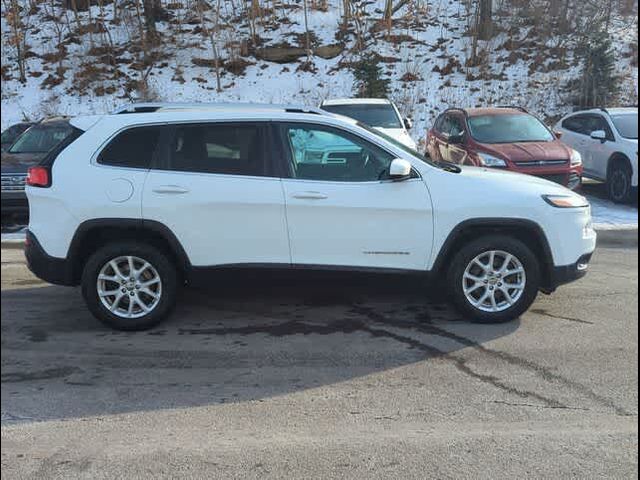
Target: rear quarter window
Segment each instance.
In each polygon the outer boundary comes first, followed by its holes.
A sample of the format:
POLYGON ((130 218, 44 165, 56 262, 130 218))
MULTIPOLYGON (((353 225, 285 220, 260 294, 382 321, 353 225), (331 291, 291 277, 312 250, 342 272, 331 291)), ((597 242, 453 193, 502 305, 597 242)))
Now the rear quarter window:
POLYGON ((150 168, 152 159, 157 150, 163 127, 137 127, 128 129, 120 133, 113 139, 109 143, 102 151, 98 157, 97 163, 104 165, 133 168, 141 168, 146 169, 150 168))

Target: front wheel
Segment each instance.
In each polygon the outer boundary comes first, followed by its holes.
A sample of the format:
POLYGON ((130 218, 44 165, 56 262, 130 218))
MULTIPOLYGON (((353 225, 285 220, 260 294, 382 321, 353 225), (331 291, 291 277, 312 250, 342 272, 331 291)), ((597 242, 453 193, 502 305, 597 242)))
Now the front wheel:
POLYGON ((131 331, 149 329, 165 319, 175 305, 178 285, 176 268, 166 254, 152 246, 125 242, 106 245, 94 253, 87 261, 82 275, 82 293, 89 309, 100 321, 114 329, 131 331))
POLYGON ((465 245, 455 256, 449 274, 448 283, 455 305, 469 321, 481 323, 499 323, 511 321, 521 316, 530 307, 537 297, 540 284, 540 266, 535 254, 523 243, 516 239, 505 236, 486 236, 465 245))

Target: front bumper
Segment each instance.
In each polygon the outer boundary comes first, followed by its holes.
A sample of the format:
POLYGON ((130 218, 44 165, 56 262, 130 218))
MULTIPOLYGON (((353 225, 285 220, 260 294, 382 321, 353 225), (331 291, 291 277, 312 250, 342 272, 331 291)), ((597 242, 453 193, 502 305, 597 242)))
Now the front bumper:
POLYGON ((511 169, 512 171, 533 176, 547 180, 561 185, 575 191, 580 189, 582 185, 583 167, 573 167, 569 168, 565 167, 561 169, 539 168, 531 168, 517 167, 511 169))
POLYGON ((72 264, 65 258, 61 258, 53 257, 47 254, 42 247, 35 236, 27 230, 24 250, 28 268, 34 275, 46 282, 59 285, 70 286, 75 285, 72 264))
POLYGON ((542 290, 545 293, 551 293, 557 290, 561 286, 574 282, 586 276, 589 268, 593 253, 583 255, 576 263, 567 266, 555 267, 553 269, 550 273, 550 277, 548 280, 548 285, 544 286, 542 290))

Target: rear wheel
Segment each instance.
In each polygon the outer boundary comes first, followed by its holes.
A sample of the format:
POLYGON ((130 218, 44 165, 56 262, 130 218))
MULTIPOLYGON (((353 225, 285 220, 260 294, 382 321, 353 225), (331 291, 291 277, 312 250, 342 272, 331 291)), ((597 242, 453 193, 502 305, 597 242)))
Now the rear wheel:
POLYGON ((177 291, 177 272, 171 260, 161 251, 151 246, 122 242, 102 247, 90 257, 85 266, 82 278, 82 292, 88 307, 95 317, 108 326, 120 330, 143 330, 153 327, 168 316, 175 304, 177 291))
POLYGON ((611 166, 607 178, 607 187, 609 198, 616 203, 631 203, 633 195, 632 178, 632 172, 630 166, 626 162, 619 160, 615 160, 611 166))
POLYGON ((505 236, 486 236, 465 245, 455 257, 449 273, 448 282, 455 304, 468 320, 481 323, 499 323, 514 320, 527 311, 536 298, 540 284, 540 269, 538 260, 533 252, 524 244, 518 240, 505 236))

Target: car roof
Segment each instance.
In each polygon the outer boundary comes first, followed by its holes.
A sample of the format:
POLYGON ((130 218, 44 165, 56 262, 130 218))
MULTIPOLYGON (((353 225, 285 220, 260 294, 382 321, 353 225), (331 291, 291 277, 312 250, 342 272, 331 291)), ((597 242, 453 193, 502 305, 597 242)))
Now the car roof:
POLYGON ((470 117, 486 116, 511 115, 527 113, 524 109, 513 107, 489 107, 485 108, 475 108, 461 109, 470 117))
POLYGON ((583 114, 597 114, 622 115, 628 115, 635 114, 637 115, 638 111, 638 107, 619 107, 615 108, 597 108, 581 110, 578 110, 567 115, 567 117, 583 114))
POLYGON ((45 118, 36 123, 39 125, 52 126, 64 125, 68 124, 69 121, 71 117, 67 116, 54 116, 56 117, 51 117, 45 118))
POLYGON ((616 108, 606 109, 606 112, 612 115, 632 114, 636 114, 638 113, 638 109, 633 107, 624 107, 620 108, 616 108))
POLYGON ((74 117, 69 121, 73 126, 86 131, 99 122, 103 126, 118 128, 166 123, 189 123, 213 121, 241 122, 246 121, 307 121, 313 123, 322 123, 339 126, 344 125, 352 127, 358 124, 356 120, 324 111, 316 108, 292 106, 254 105, 245 104, 240 106, 233 104, 224 105, 190 104, 188 106, 170 107, 164 106, 141 112, 135 111, 125 114, 121 111, 105 115, 83 116, 74 117))
POLYGON ((322 102, 321 107, 328 106, 353 105, 389 105, 393 103, 388 99, 372 98, 352 98, 350 99, 344 98, 342 99, 334 99, 326 100, 322 102))

